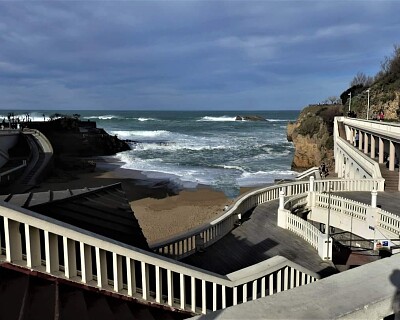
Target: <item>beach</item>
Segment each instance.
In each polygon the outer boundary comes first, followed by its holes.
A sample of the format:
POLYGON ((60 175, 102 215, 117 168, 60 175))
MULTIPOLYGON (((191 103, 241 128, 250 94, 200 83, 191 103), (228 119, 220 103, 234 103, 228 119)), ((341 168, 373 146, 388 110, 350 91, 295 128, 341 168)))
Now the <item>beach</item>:
MULTIPOLYGON (((49 177, 38 187, 31 191, 35 192, 53 190, 77 189, 104 186, 116 183, 121 183, 131 208, 139 222, 145 236, 150 244, 186 231, 210 221, 224 213, 224 206, 232 204, 233 200, 226 197, 224 193, 202 185, 192 189, 177 189, 176 185, 167 180, 148 178, 139 171, 120 168, 122 163, 111 157, 96 158, 96 169, 92 172, 67 172, 49 177)), ((252 188, 242 188, 241 193, 246 192, 252 188)))

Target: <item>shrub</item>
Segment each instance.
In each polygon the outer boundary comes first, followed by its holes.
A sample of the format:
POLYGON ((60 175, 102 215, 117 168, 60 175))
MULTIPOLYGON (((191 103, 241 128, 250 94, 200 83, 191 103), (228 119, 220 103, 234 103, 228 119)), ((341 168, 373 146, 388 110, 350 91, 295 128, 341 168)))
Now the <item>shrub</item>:
POLYGON ((310 137, 319 132, 320 126, 320 122, 318 117, 309 116, 302 121, 301 121, 300 125, 297 130, 299 134, 304 135, 309 135, 310 137))

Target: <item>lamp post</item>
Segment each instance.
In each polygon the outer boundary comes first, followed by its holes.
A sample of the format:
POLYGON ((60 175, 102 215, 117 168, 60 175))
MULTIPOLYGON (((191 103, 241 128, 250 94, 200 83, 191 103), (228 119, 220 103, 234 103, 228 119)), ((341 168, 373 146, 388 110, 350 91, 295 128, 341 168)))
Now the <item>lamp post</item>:
POLYGON ((366 119, 369 120, 369 116, 370 102, 370 89, 368 89, 366 90, 367 94, 367 112, 366 119))
POLYGON ((349 101, 349 111, 350 113, 351 105, 351 99, 352 95, 351 92, 348 94, 350 98, 349 101))

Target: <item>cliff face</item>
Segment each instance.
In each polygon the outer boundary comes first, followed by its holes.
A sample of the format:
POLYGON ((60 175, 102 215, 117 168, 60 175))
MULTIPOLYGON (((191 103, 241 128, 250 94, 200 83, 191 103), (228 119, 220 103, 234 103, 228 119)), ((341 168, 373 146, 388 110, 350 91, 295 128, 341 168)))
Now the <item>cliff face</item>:
POLYGON ((342 114, 342 105, 317 105, 307 107, 301 112, 297 121, 293 123, 289 123, 287 129, 287 134, 288 140, 293 142, 295 147, 295 152, 292 164, 292 170, 302 171, 314 166, 319 166, 323 161, 331 171, 334 167, 333 150, 333 121, 335 116, 342 114))

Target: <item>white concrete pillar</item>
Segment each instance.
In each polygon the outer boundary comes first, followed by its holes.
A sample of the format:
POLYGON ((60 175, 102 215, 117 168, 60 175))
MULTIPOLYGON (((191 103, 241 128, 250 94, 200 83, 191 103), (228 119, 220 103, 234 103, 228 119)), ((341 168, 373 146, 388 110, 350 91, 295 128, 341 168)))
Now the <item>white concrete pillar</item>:
POLYGON ((143 300, 148 300, 149 298, 149 268, 148 264, 142 261, 141 264, 142 282, 142 296, 143 300))
POLYGON ((367 154, 368 152, 369 141, 368 137, 368 133, 366 131, 364 134, 364 153, 367 154))
POLYGON ((92 267, 92 254, 91 247, 87 245, 82 242, 80 242, 80 247, 81 267, 81 273, 82 281, 83 283, 87 283, 93 280, 92 267))
POLYGON ((351 128, 349 128, 349 138, 348 140, 352 145, 354 140, 353 133, 353 129, 351 128))
POLYGON ((221 289, 222 291, 222 309, 225 309, 226 307, 226 286, 222 285, 221 289))
POLYGON ((274 275, 273 273, 269 275, 269 281, 268 279, 269 287, 269 295, 273 295, 274 293, 274 275))
POLYGON ((155 267, 156 281, 155 279, 156 291, 156 301, 157 303, 161 303, 162 295, 162 276, 161 269, 157 264, 155 267))
POLYGON ((63 241, 64 261, 64 272, 67 279, 77 276, 76 254, 75 243, 76 242, 72 240, 67 238, 68 237, 63 237, 63 241))
POLYGON ((168 301, 168 305, 172 306, 173 300, 173 275, 171 270, 167 270, 167 281, 168 301))
POLYGON ((284 209, 284 200, 285 194, 282 188, 279 193, 279 209, 284 209))
POLYGON ((359 144, 358 149, 361 150, 362 150, 363 146, 363 138, 364 134, 360 131, 359 132, 359 144))
MULTIPOLYGON (((186 302, 185 297, 186 299, 185 284, 185 278, 184 274, 181 273, 180 276, 180 299, 181 309, 185 309, 186 302)), ((213 299, 215 299, 217 298, 215 298, 216 294, 213 299)))
POLYGON ((247 302, 247 283, 245 283, 244 285, 243 283, 242 290, 242 301, 243 303, 247 302))
POLYGON ((233 289, 233 305, 237 305, 237 297, 238 299, 237 294, 237 289, 236 285, 233 289))
POLYGON ((6 246, 6 261, 9 262, 19 261, 22 260, 22 248, 21 235, 19 231, 19 227, 20 223, 4 217, 5 242, 6 246))
POLYGON ((277 293, 281 292, 282 290, 282 270, 279 270, 277 273, 277 293))
POLYGON ((196 282, 194 277, 191 277, 191 308, 192 312, 196 312, 196 286, 195 282, 196 282))
POLYGON ((379 138, 379 157, 378 161, 381 165, 384 161, 384 142, 382 138, 380 136, 379 138))
POLYGON ((377 192, 374 188, 371 192, 371 206, 372 208, 376 208, 377 206, 377 192))
POLYGON ((212 307, 213 309, 211 310, 216 311, 217 309, 217 285, 214 281, 212 284, 212 293, 213 291, 212 295, 213 307, 212 307))
POLYGON ((395 147, 393 141, 389 141, 389 169, 390 171, 394 171, 395 165, 395 147))
POLYGON ((97 284, 99 288, 103 288, 108 284, 107 273, 107 269, 106 252, 100 248, 96 247, 95 249, 96 261, 96 266, 97 284))
POLYGON ((58 244, 58 236, 47 231, 44 231, 45 245, 45 253, 46 267, 46 271, 47 273, 51 273, 54 271, 58 271, 59 269, 59 265, 58 244))
POLYGON ((373 160, 375 157, 375 147, 376 149, 375 140, 375 136, 374 138, 373 134, 371 134, 371 145, 370 156, 373 160))
POLYGON ((252 295, 252 300, 256 300, 257 298, 257 280, 254 280, 252 284, 252 290, 253 288, 252 295))
POLYGON ((205 280, 201 280, 202 284, 202 300, 201 298, 202 304, 202 314, 206 314, 207 313, 206 304, 207 300, 205 299, 207 298, 206 295, 206 282, 205 280))
MULTIPOLYGON (((309 192, 313 192, 314 190, 314 180, 315 180, 314 176, 310 176, 309 185, 310 183, 309 188, 309 192)), ((284 197, 284 194, 283 195, 284 197)))
POLYGON ((123 287, 122 278, 122 257, 113 252, 113 274, 114 290, 115 292, 119 292, 123 287))
POLYGON ((27 267, 29 268, 33 268, 41 265, 41 258, 40 239, 39 230, 36 228, 28 226, 30 225, 25 224, 25 233, 26 245, 27 267))
POLYGON ((265 297, 266 295, 266 280, 264 276, 261 280, 261 297, 265 297))
POLYGON ((131 296, 135 295, 137 286, 136 285, 136 280, 135 265, 135 261, 127 257, 126 259, 127 275, 127 279, 128 295, 131 296))

